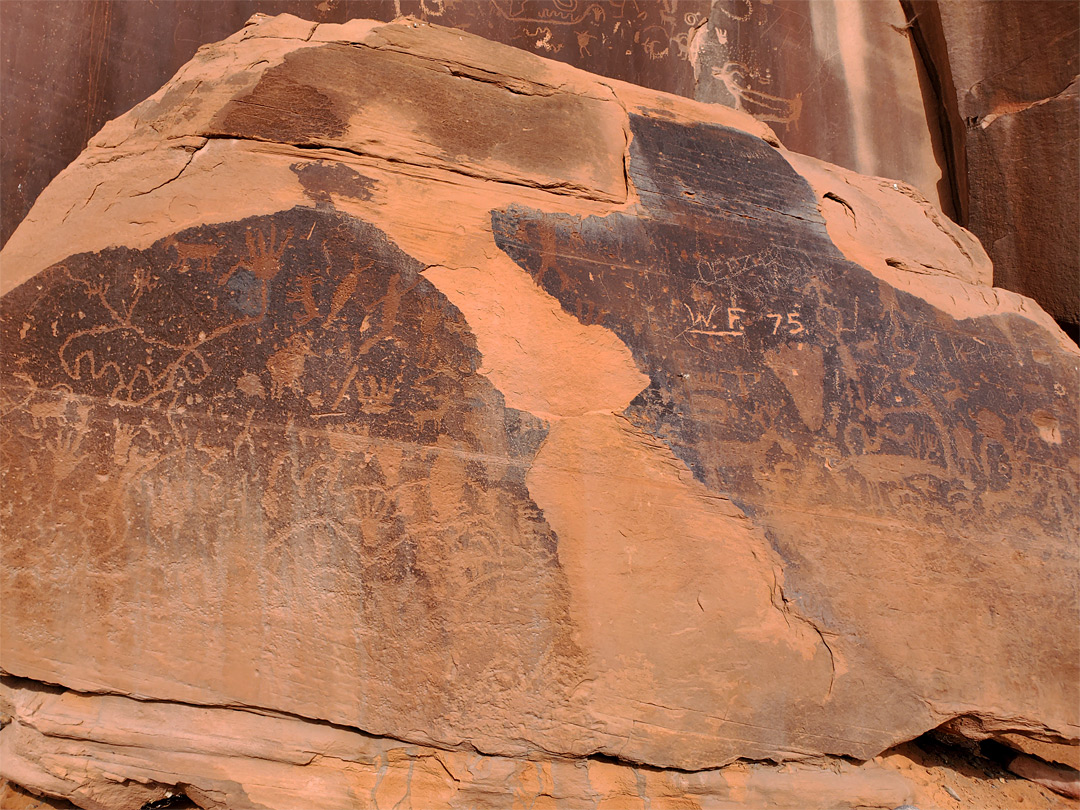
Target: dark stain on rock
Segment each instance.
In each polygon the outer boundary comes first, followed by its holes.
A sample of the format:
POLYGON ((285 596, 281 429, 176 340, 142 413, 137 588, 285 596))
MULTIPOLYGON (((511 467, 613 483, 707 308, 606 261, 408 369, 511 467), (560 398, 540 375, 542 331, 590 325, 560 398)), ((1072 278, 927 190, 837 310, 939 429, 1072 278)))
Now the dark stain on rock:
POLYGON ((321 161, 294 163, 289 167, 297 176, 307 197, 319 205, 332 206, 331 194, 363 201, 370 200, 374 184, 373 180, 338 162, 321 161))
POLYGON ((504 167, 549 176, 554 184, 569 181, 619 195, 625 191, 621 156, 610 152, 609 143, 622 135, 622 113, 614 105, 563 92, 546 95, 518 94, 494 83, 452 74, 448 68, 403 54, 339 45, 330 45, 293 51, 279 66, 270 69, 249 96, 227 105, 210 129, 210 135, 262 139, 307 146, 344 135, 351 120, 359 138, 380 141, 386 137, 385 124, 372 131, 363 130, 369 120, 388 122, 428 145, 420 151, 427 153, 433 148, 449 162, 461 164, 493 161, 504 167), (326 77, 321 86, 335 88, 333 98, 308 87, 306 83, 320 84, 320 77, 326 77))
MULTIPOLYGON (((971 517, 984 514, 980 494, 1008 484, 1007 466, 996 460, 1021 452, 1032 463, 1065 471, 1078 442, 1074 431, 1060 443, 1045 443, 1024 415, 1034 409, 1064 415, 1076 399, 1076 385, 1055 388, 1034 358, 1054 357, 1056 377, 1068 384, 1071 358, 1052 348, 1054 340, 1025 319, 1011 316, 956 321, 914 296, 895 290, 841 256, 829 239, 808 186, 781 158, 755 138, 719 127, 687 127, 634 117, 631 175, 648 213, 644 218, 621 214, 585 219, 513 207, 492 213, 497 243, 581 321, 608 326, 625 341, 653 384, 630 408, 637 419, 665 438, 701 480, 720 491, 737 493, 749 507, 764 503, 770 469, 761 456, 775 444, 818 464, 878 456, 903 456, 941 483, 943 502, 923 504, 932 511, 947 504, 971 517), (997 415, 1002 430, 989 432, 975 421, 979 412, 997 415), (781 379, 783 374, 815 377, 815 392, 803 382, 781 379), (996 380, 1004 368, 1016 384, 1003 388, 996 380), (815 409, 823 414, 819 427, 806 415, 815 409), (963 489, 962 505, 948 497, 963 489)), ((906 475, 899 475, 868 505, 860 496, 839 498, 857 511, 893 512, 904 499, 906 475)), ((1074 510, 1035 517, 1048 528, 1076 519, 1074 510)))
MULTIPOLYGON (((101 594, 117 611, 140 609, 119 597, 134 558, 153 571, 198 561, 209 588, 240 545, 264 584, 250 615, 265 617, 276 660, 288 668, 343 654, 323 639, 295 639, 279 611, 282 592, 296 609, 327 610, 363 637, 362 665, 350 678, 377 671, 352 723, 384 727, 423 715, 433 728, 446 711, 468 718, 492 702, 489 683, 463 670, 419 695, 396 693, 393 672, 443 671, 452 654, 480 668, 495 655, 513 675, 506 688, 561 702, 578 666, 555 536, 524 486, 525 470, 547 431, 537 418, 505 407, 502 396, 476 371, 481 357, 463 315, 419 273, 422 267, 373 226, 335 212, 299 207, 286 212, 186 230, 143 250, 120 248, 69 257, 6 295, 0 322, 4 520, 23 528, 5 542, 5 586, 18 591, 28 571, 36 579, 75 569, 104 574, 101 594)), ((66 646, 98 631, 103 614, 95 608, 64 625, 41 654, 62 660, 66 646)), ((40 604, 33 617, 10 617, 11 625, 36 634, 58 606, 40 604)), ((355 177, 329 170, 314 177, 355 182, 355 177)), ((108 645, 84 655, 125 656, 108 645)), ((160 610, 182 624, 183 606, 160 610)), ((146 643, 168 645, 169 628, 146 643)), ((340 688, 330 667, 324 692, 340 688)), ((252 637, 251 660, 267 654, 252 637)))
POLYGON ((291 64, 297 54, 289 54, 284 63, 267 70, 250 93, 226 106, 219 115, 220 124, 212 128, 209 134, 287 143, 305 143, 317 138, 338 138, 346 132, 347 124, 337 112, 332 98, 294 75, 304 78, 302 72, 297 75, 291 64))
MULTIPOLYGON (((776 152, 749 135, 721 127, 687 126, 632 116, 631 175, 645 212, 586 219, 514 207, 492 212, 496 243, 581 322, 606 326, 624 341, 652 383, 625 412, 633 422, 666 442, 704 484, 731 497, 764 528, 788 565, 786 592, 809 617, 854 633, 877 608, 839 604, 856 591, 817 578, 819 571, 843 571, 862 542, 910 544, 913 535, 927 538, 908 553, 928 571, 960 583, 993 604, 1004 586, 988 573, 981 580, 970 567, 994 546, 996 554, 1037 554, 1046 561, 1046 589, 1024 596, 1066 616, 1077 605, 1076 546, 1061 539, 1080 535, 1078 503, 1077 360, 1058 347, 1053 336, 1026 318, 1012 315, 956 320, 912 295, 896 290, 842 256, 828 237, 809 187, 776 152)), ((1072 653, 1042 650, 1037 654, 1073 672, 1072 653)))

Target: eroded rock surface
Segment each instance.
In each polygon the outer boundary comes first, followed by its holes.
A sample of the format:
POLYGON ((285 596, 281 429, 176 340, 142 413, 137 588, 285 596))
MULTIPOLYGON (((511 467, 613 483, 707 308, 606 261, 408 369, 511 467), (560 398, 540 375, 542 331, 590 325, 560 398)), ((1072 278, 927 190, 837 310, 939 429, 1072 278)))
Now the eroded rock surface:
MULTIPOLYGON (((6 675, 3 776, 87 807, 141 807, 182 782, 199 806, 377 806, 392 774, 423 772, 417 806, 475 805, 478 789, 498 807, 510 793, 576 806, 605 798, 591 772, 607 769, 625 797, 718 806, 766 801, 839 806, 832 783, 793 789, 772 771, 724 769, 734 761, 874 756, 959 716, 990 733, 1067 746, 1077 742, 1078 357, 1076 349, 1032 301, 989 287, 991 268, 979 244, 908 187, 851 174, 787 152, 750 116, 613 82, 459 33, 417 23, 317 25, 286 16, 262 19, 200 54, 156 95, 106 127, 46 192, 3 251, 3 671, 6 675), (224 760, 236 728, 266 722, 283 726, 243 734, 265 748, 224 760), (274 737, 295 739, 300 753, 263 752, 274 737), (176 730, 156 747, 145 739, 148 724, 176 730), (117 758, 135 734, 145 755, 117 758)), ((893 807, 908 799, 904 780, 848 767, 847 773, 852 805, 893 807)))

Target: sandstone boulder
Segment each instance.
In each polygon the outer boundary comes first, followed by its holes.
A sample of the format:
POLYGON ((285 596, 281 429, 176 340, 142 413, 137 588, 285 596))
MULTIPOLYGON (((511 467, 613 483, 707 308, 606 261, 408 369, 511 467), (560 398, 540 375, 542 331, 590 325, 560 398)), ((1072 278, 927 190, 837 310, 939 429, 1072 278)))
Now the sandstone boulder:
MULTIPOLYGON (((200 806, 280 806, 296 778, 329 806, 375 803, 388 750, 432 779, 425 796, 458 782, 464 760, 529 774, 525 761, 620 762, 612 779, 640 778, 633 765, 711 773, 738 760, 866 759, 958 717, 990 732, 1074 745, 1079 737, 1077 633, 1078 351, 1032 300, 990 287, 992 269, 979 243, 905 184, 850 173, 780 149, 770 131, 747 115, 607 80, 448 29, 411 22, 320 25, 285 16, 259 19, 225 42, 205 48, 156 95, 107 126, 42 196, 2 252, 4 535, 2 658, 9 723, 0 733, 5 777, 89 807, 140 807, 182 781, 200 806), (270 717, 297 738, 269 758, 293 766, 325 765, 327 792, 247 751, 242 779, 214 754, 233 750, 232 723, 251 723, 252 752, 272 736, 270 717), (114 754, 168 724, 159 759, 114 754), (362 735, 366 768, 349 765, 362 735)), ((531 793, 574 803, 582 788, 531 793)))

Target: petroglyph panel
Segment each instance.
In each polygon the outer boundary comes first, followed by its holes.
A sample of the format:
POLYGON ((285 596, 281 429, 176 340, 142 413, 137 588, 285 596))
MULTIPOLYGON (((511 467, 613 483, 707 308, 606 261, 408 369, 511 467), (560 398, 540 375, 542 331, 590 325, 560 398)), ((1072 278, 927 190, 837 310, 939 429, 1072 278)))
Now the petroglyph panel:
POLYGON ((693 95, 694 73, 691 62, 691 40, 707 23, 709 12, 709 0, 659 0, 652 2, 617 0, 559 0, 553 3, 537 3, 526 0, 490 0, 486 7, 460 5, 455 8, 448 6, 441 16, 427 15, 432 22, 450 25, 600 74, 687 96, 693 95))
POLYGON ((625 411, 632 423, 663 441, 712 492, 729 497, 760 524, 785 562, 785 598, 819 627, 841 662, 831 700, 837 715, 867 682, 853 683, 843 671, 877 672, 881 680, 860 698, 868 727, 908 723, 914 693, 942 711, 1001 699, 1002 679, 1031 678, 1043 686, 1009 696, 1016 711, 1057 718, 1060 728, 1075 727, 1076 637, 1054 638, 1043 633, 1047 616, 1075 616, 1078 606, 1075 537, 1080 536, 1078 508, 1077 358, 1029 320, 1013 315, 957 320, 844 260, 829 240, 805 182, 759 140, 719 127, 678 125, 634 117, 630 172, 645 209, 643 216, 574 217, 510 207, 492 214, 497 243, 582 322, 610 328, 628 345, 651 384, 625 411), (897 621, 897 614, 950 615, 960 588, 981 609, 961 622, 938 624, 930 636, 917 621, 897 621), (1018 576, 1016 562, 1026 561, 1029 573, 1018 576), (1017 630, 1002 638, 1002 624, 1017 630))
POLYGON ((911 42, 910 23, 899 3, 854 3, 811 0, 713 0, 707 24, 696 37, 693 52, 696 100, 727 105, 769 123, 786 147, 870 175, 903 179, 948 213, 957 201, 951 154, 946 156, 933 105, 924 106, 922 93, 932 85, 911 42))
POLYGON ((567 635, 565 586, 555 560, 556 538, 524 488, 525 465, 546 433, 537 419, 503 407, 500 395, 480 376, 474 339, 457 310, 419 274, 420 267, 374 228, 336 213, 295 209, 281 214, 185 231, 142 251, 119 249, 71 257, 5 296, 3 316, 4 592, 4 669, 17 674, 62 678, 78 688, 264 706, 429 740, 488 734, 534 708, 563 701, 578 655, 567 635), (180 649, 201 652, 177 672, 165 662, 180 649), (402 679, 421 684, 401 691, 402 679))

